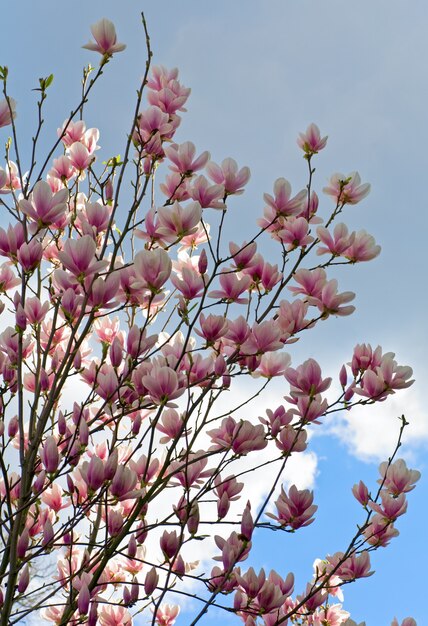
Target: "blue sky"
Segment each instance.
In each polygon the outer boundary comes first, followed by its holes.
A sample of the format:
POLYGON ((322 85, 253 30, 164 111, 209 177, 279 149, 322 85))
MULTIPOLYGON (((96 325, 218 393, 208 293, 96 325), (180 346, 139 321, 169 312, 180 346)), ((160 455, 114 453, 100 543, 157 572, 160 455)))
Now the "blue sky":
MULTIPOLYGON (((409 513, 399 521, 400 537, 372 558, 376 576, 345 588, 345 604, 357 622, 366 618, 367 626, 389 624, 393 616, 413 615, 421 626, 425 595, 426 519, 428 420, 425 408, 424 385, 427 376, 426 274, 427 199, 425 188, 425 151, 428 144, 426 68, 428 64, 427 5, 421 0, 413 0, 411 7, 400 0, 361 0, 356 4, 333 0, 248 0, 125 2, 75 0, 71 5, 45 0, 40 3, 23 2, 8 6, 0 46, 0 62, 10 68, 10 94, 18 101, 19 131, 27 149, 35 121, 34 92, 39 76, 55 75, 46 109, 46 146, 77 100, 82 66, 99 59, 79 46, 89 41, 89 25, 104 16, 115 22, 120 41, 127 43, 127 50, 113 59, 85 114, 87 125, 101 128, 102 157, 120 153, 130 122, 136 88, 143 71, 145 47, 138 11, 145 10, 156 64, 179 66, 182 82, 193 89, 177 140, 192 140, 200 151, 208 149, 216 162, 230 155, 253 172, 246 194, 233 203, 232 228, 249 229, 263 209, 263 192, 271 192, 274 180, 283 175, 298 192, 306 183, 305 165, 294 138, 313 121, 329 136, 328 146, 316 163, 315 189, 321 190, 333 172, 359 171, 364 182, 372 182, 372 194, 360 205, 349 207, 344 220, 352 229, 366 228, 382 247, 382 255, 375 261, 338 274, 341 288, 357 292, 357 311, 352 317, 328 321, 291 350, 294 365, 311 356, 317 357, 325 371, 336 376, 342 362, 349 360, 354 344, 366 341, 397 353, 398 362, 413 366, 417 384, 403 394, 346 422, 347 417, 328 423, 312 443, 317 459, 315 485, 320 512, 316 524, 293 537, 258 538, 252 563, 285 572, 294 570, 302 586, 310 576, 313 559, 343 548, 360 513, 349 489, 361 478, 373 485, 377 477, 377 463, 392 449, 397 416, 404 411, 411 423, 401 454, 424 475, 417 488, 410 496, 409 513)), ((331 205, 328 198, 322 198, 325 214, 331 205)), ((184 614, 176 624, 185 626, 187 618, 184 614)))

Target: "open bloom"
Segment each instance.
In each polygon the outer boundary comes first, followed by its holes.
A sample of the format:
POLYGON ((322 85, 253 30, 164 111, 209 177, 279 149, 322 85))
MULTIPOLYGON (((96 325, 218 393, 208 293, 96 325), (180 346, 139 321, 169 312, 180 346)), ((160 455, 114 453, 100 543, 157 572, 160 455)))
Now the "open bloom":
POLYGON ((358 172, 353 172, 346 176, 340 173, 333 174, 327 187, 323 188, 324 193, 333 197, 339 204, 356 204, 366 197, 370 190, 370 183, 361 184, 361 179, 358 172))
POLYGON ((82 47, 89 50, 98 52, 101 54, 110 56, 114 53, 122 51, 126 48, 126 44, 117 43, 117 38, 114 24, 109 19, 103 18, 98 22, 91 26, 91 32, 96 42, 89 42, 82 47))
POLYGON ((48 183, 44 181, 37 182, 31 195, 31 200, 22 199, 19 204, 21 210, 32 220, 42 226, 46 226, 55 222, 61 218, 67 209, 68 189, 63 189, 53 194, 48 183))
POLYGON ((297 141, 298 146, 305 152, 305 155, 309 156, 317 153, 324 148, 327 142, 328 137, 326 136, 321 138, 320 131, 317 125, 312 122, 308 127, 305 133, 299 133, 299 137, 297 141))

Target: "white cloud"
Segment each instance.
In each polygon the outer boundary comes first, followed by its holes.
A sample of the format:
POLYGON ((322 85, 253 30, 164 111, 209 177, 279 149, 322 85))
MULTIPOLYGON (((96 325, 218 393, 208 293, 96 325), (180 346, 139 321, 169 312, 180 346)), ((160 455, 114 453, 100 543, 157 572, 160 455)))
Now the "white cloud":
POLYGON ((329 430, 345 444, 352 455, 364 461, 379 461, 384 460, 390 456, 395 448, 397 441, 401 422, 398 418, 404 414, 410 425, 405 428, 402 441, 404 445, 398 454, 412 460, 419 448, 428 447, 428 422, 423 400, 417 387, 411 387, 390 397, 384 402, 369 406, 353 408, 350 412, 344 411, 334 418, 329 430))

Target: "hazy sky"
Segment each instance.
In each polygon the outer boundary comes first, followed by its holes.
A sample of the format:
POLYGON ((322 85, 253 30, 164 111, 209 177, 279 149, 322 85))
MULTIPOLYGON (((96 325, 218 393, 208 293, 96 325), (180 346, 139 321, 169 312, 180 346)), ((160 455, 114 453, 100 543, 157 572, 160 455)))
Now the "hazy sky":
MULTIPOLYGON (((119 40, 129 46, 106 67, 104 81, 96 90, 85 116, 87 125, 101 128, 102 158, 120 153, 130 124, 136 90, 146 58, 139 12, 145 10, 156 64, 180 68, 182 83, 193 88, 177 141, 193 140, 199 151, 209 149, 216 162, 229 155, 252 170, 252 177, 245 195, 233 203, 233 228, 247 233, 263 209, 263 192, 271 192, 274 180, 284 175, 297 193, 306 183, 306 168, 294 139, 313 121, 330 140, 316 163, 315 190, 320 191, 332 173, 359 170, 363 182, 372 182, 372 194, 360 205, 349 207, 343 218, 351 228, 368 230, 382 247, 381 258, 338 273, 341 290, 355 290, 357 311, 351 318, 331 319, 291 350, 294 365, 311 356, 317 357, 325 372, 336 377, 341 364, 350 359, 355 344, 365 341, 396 352, 399 363, 412 365, 417 383, 412 388, 377 407, 328 421, 313 442, 314 455, 308 458, 307 470, 296 468, 318 490, 319 520, 298 537, 260 539, 254 558, 255 565, 274 566, 282 574, 295 569, 301 586, 310 577, 313 559, 346 547, 345 541, 351 534, 359 512, 349 490, 361 477, 374 485, 378 463, 392 450, 396 434, 396 416, 404 412, 411 423, 401 454, 414 467, 427 472, 428 424, 424 393, 427 377, 426 258, 427 217, 426 168, 428 80, 427 4, 421 0, 360 0, 356 4, 335 0, 154 0, 147 2, 96 0, 69 3, 21 1, 3 11, 0 63, 10 66, 10 93, 18 102, 18 127, 27 153, 36 118, 34 91, 39 77, 54 73, 55 79, 46 108, 46 146, 78 100, 82 65, 99 62, 96 54, 80 48, 90 37, 89 26, 104 16, 116 23, 119 40)), ((427 482, 424 478, 409 498, 409 513, 396 524, 402 534, 387 549, 372 556, 376 576, 345 589, 345 605, 357 621, 367 619, 367 626, 389 624, 393 616, 422 618, 425 602, 427 482)), ((325 216, 331 207, 330 199, 323 196, 321 213, 325 216)), ((287 389, 275 386, 280 401, 287 389)), ((187 626, 184 615, 177 626, 187 626)))

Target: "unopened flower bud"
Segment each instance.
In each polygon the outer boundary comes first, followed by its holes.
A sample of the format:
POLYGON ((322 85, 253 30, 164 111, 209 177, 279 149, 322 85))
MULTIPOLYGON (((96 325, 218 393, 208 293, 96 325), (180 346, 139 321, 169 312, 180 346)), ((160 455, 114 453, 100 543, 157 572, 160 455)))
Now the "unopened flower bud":
POLYGON ((120 341, 118 336, 116 335, 113 340, 109 350, 110 358, 111 363, 114 368, 118 368, 122 361, 122 356, 123 352, 122 345, 120 341))
POLYGON ((118 464, 118 452, 115 448, 109 456, 105 464, 104 470, 104 474, 105 480, 112 480, 116 472, 118 464))
POLYGON ((38 475, 36 479, 33 484, 33 493, 36 495, 40 494, 43 489, 46 478, 46 474, 45 470, 42 470, 38 475))
POLYGON ((347 383, 347 374, 346 367, 344 364, 341 368, 339 375, 339 380, 342 387, 343 388, 345 388, 347 383))
POLYGON ((369 499, 369 494, 368 489, 364 482, 360 480, 359 483, 354 485, 352 489, 352 492, 355 498, 364 506, 368 505, 369 499))
POLYGON ((200 274, 202 275, 206 273, 208 264, 208 260, 207 255, 205 249, 202 249, 198 262, 198 269, 200 274))
POLYGON ((134 578, 131 585, 131 600, 133 604, 137 602, 139 598, 139 588, 138 579, 134 577, 134 578))
POLYGON ((8 434, 9 438, 13 438, 17 434, 19 430, 19 426, 18 417, 14 415, 9 422, 8 427, 8 434))
POLYGON ((58 415, 58 420, 57 425, 59 434, 61 435, 65 435, 67 428, 66 420, 62 411, 60 411, 58 415))
POLYGON ((90 608, 88 620, 88 626, 97 626, 98 620, 98 605, 96 602, 92 602, 90 608))
POLYGON ((50 473, 54 473, 57 469, 59 464, 59 454, 57 442, 53 436, 46 437, 46 439, 42 449, 40 453, 41 460, 45 468, 46 472, 50 473))
POLYGON ((245 539, 250 542, 254 528, 254 524, 253 519, 251 513, 251 505, 249 501, 248 501, 243 513, 242 517, 241 528, 241 534, 245 539))
POLYGON ((147 531, 144 522, 142 522, 139 528, 138 527, 135 534, 137 542, 141 545, 143 544, 147 537, 148 532, 147 531))
POLYGON ((123 605, 126 606, 131 606, 132 604, 131 594, 130 591, 126 585, 123 589, 123 605))
POLYGON ((78 350, 75 355, 73 361, 73 366, 76 370, 80 370, 81 369, 82 359, 81 351, 79 350, 78 350))
POLYGON ((157 586, 159 578, 156 568, 152 567, 147 574, 145 580, 144 585, 144 589, 146 596, 151 596, 157 586))
POLYGON ((85 615, 88 613, 90 600, 90 593, 87 584, 82 583, 77 599, 77 607, 80 615, 85 615))
POLYGON ((16 325, 19 329, 24 330, 26 329, 27 323, 27 318, 24 309, 20 303, 19 303, 16 309, 15 316, 16 325))
POLYGON ((21 535, 19 536, 17 544, 17 554, 18 558, 22 559, 24 558, 29 545, 29 533, 27 528, 24 528, 24 529, 21 535))
POLYGON ((127 554, 128 558, 132 559, 135 557, 137 550, 137 544, 136 540, 135 535, 131 535, 129 542, 128 541, 127 554))
POLYGON ((190 515, 187 521, 187 528, 190 534, 195 535, 198 529, 200 519, 199 508, 198 504, 196 502, 192 505, 190 515))
POLYGON ((54 531, 53 526, 51 520, 47 518, 44 524, 43 531, 43 536, 42 543, 43 547, 45 547, 49 545, 52 541, 54 537, 54 531))
POLYGON ((139 413, 134 417, 132 425, 132 434, 137 436, 139 432, 141 427, 142 422, 142 418, 141 413, 139 413))
POLYGON ((29 568, 28 564, 26 565, 25 565, 19 577, 18 582, 18 593, 21 593, 20 594, 25 592, 29 584, 30 578, 29 572, 29 568))

